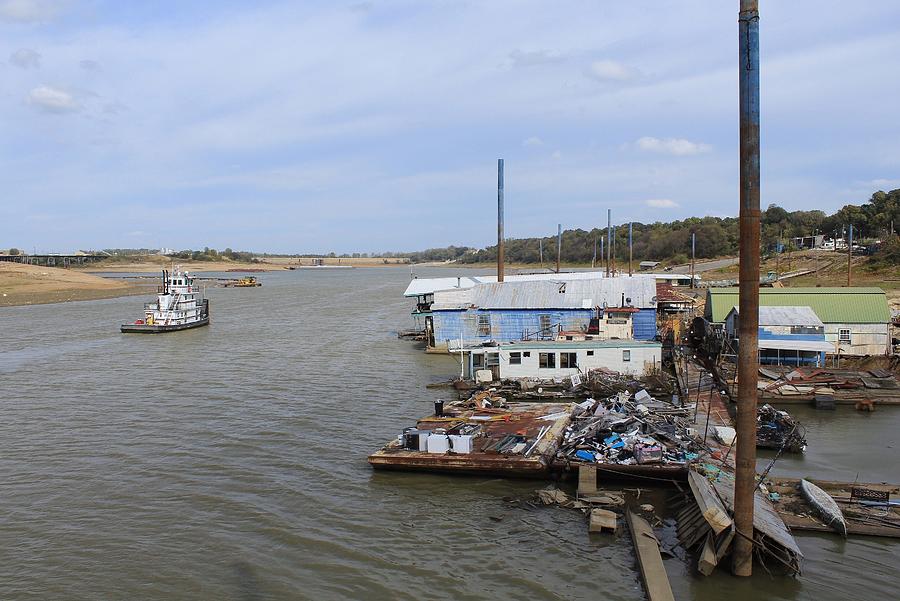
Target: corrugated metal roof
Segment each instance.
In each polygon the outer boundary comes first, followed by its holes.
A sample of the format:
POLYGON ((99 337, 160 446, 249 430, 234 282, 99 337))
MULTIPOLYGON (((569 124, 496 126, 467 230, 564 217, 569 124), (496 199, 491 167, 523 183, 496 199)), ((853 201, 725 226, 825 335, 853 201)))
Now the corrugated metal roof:
POLYGON ((436 291, 432 311, 456 310, 474 307, 485 309, 587 309, 606 306, 610 307, 629 306, 640 308, 656 308, 656 285, 653 277, 641 276, 559 282, 539 281, 479 284, 468 290, 436 291), (623 294, 626 300, 623 306, 623 294))
MULTIPOLYGON (((480 283, 497 283, 497 275, 467 275, 469 276, 434 278, 418 278, 411 281, 404 293, 405 297, 412 297, 434 293, 438 291, 470 288, 480 283)), ((580 280, 591 280, 605 278, 604 272, 595 271, 578 272, 546 273, 506 275, 504 279, 508 282, 543 281, 558 282, 580 280)), ((619 278, 636 277, 652 277, 663 281, 676 280, 686 284, 690 282, 690 274, 664 273, 654 273, 640 272, 634 276, 620 275, 619 278)), ((695 279, 699 282, 700 276, 696 275, 695 279)))
MULTIPOLYGON (((848 288, 830 287, 800 287, 796 288, 761 288, 759 292, 760 306, 809 306, 824 323, 886 323, 890 321, 890 313, 884 291, 876 287, 852 287, 848 288)), ((715 323, 723 322, 731 308, 738 305, 738 288, 711 288, 707 291, 706 318, 715 323)))
MULTIPOLYGON (((497 275, 475 275, 471 276, 435 278, 420 278, 412 280, 403 295, 409 297, 430 294, 438 291, 469 288, 482 283, 497 283, 497 275)), ((541 281, 566 281, 599 279, 604 277, 604 272, 568 272, 506 275, 504 280, 510 282, 541 281)))
POLYGON ((760 339, 758 345, 760 349, 794 351, 810 351, 831 353, 835 352, 835 344, 824 341, 796 340, 774 339, 760 339))
MULTIPOLYGON (((808 306, 759 306, 759 326, 815 326, 820 327, 824 325, 813 310, 808 306)), ((734 306, 732 311, 739 314, 738 307, 734 306)))

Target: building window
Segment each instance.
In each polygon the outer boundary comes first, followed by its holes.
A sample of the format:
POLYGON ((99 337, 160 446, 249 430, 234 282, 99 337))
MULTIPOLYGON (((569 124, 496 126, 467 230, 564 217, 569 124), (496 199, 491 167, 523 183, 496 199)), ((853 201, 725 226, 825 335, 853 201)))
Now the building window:
POLYGON ((479 336, 491 336, 491 323, 489 314, 479 314, 477 317, 477 330, 479 336))
POLYGON ((556 366, 556 353, 539 353, 539 368, 544 369, 554 369, 556 366))
POLYGON ((522 352, 522 356, 526 358, 529 358, 531 355, 531 353, 527 351, 526 352, 522 352))
POLYGON ((567 352, 565 353, 560 353, 560 368, 577 368, 577 353, 571 352, 567 352))
POLYGON ((622 361, 625 362, 630 362, 631 358, 630 350, 623 350, 622 353, 622 361))
POLYGON ((588 355, 586 356, 594 356, 594 351, 592 350, 588 350, 586 354, 588 355))
POLYGON ((522 362, 522 352, 511 352, 509 358, 509 363, 512 365, 520 365, 522 362))
POLYGON ((499 366, 499 353, 487 353, 486 356, 485 367, 499 366))
POLYGON ((472 358, 473 364, 473 368, 479 369, 484 367, 484 354, 473 354, 472 358))
POLYGON ((839 343, 844 344, 851 344, 851 329, 839 329, 839 343))

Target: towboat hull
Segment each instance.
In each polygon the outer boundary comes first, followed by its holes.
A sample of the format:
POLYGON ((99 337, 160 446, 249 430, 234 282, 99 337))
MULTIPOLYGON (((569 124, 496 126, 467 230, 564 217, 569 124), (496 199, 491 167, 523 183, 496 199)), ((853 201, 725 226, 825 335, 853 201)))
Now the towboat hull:
POLYGON ((208 316, 197 321, 184 324, 171 324, 167 325, 161 324, 155 324, 151 325, 145 324, 121 324, 121 333, 142 333, 149 334, 162 333, 190 329, 209 325, 210 320, 208 316))

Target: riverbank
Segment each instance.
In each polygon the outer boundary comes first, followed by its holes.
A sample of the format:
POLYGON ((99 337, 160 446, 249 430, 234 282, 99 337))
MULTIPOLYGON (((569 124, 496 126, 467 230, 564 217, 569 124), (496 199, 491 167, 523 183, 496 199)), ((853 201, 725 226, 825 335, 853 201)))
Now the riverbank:
POLYGON ((78 270, 54 268, 3 262, 0 266, 0 306, 28 305, 111 298, 148 293, 148 287, 118 280, 104 278, 78 270))

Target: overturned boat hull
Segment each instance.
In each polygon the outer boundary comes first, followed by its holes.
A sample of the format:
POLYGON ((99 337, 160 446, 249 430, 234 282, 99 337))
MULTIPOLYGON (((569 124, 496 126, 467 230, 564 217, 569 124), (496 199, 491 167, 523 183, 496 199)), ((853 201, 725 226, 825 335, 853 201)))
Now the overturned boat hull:
POLYGON ((819 515, 822 520, 829 526, 843 536, 847 537, 847 527, 845 519, 841 510, 831 496, 819 487, 807 480, 803 479, 799 484, 801 493, 808 503, 819 515))

